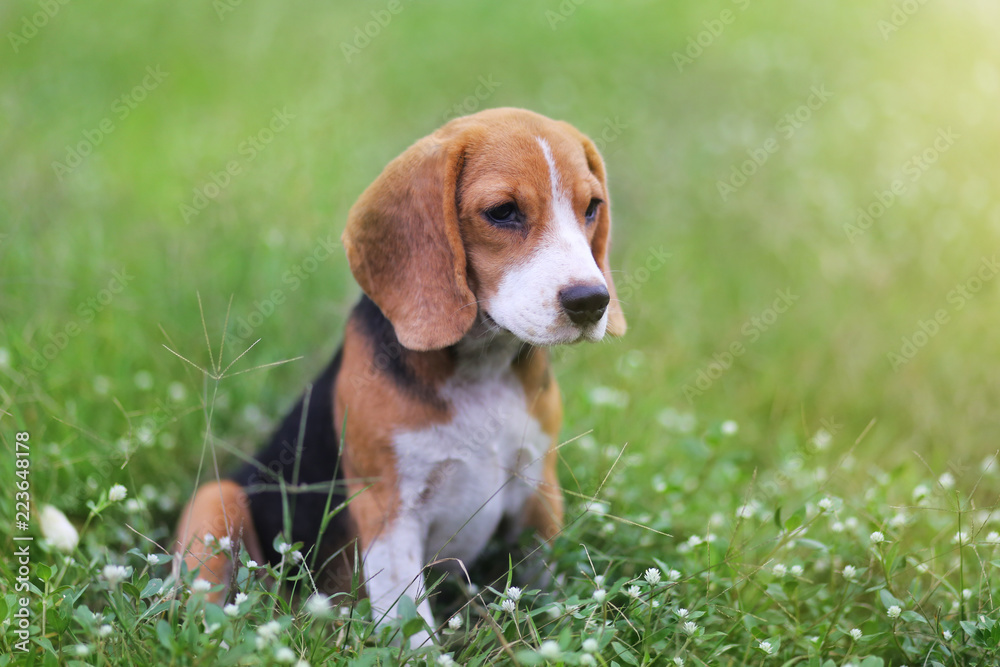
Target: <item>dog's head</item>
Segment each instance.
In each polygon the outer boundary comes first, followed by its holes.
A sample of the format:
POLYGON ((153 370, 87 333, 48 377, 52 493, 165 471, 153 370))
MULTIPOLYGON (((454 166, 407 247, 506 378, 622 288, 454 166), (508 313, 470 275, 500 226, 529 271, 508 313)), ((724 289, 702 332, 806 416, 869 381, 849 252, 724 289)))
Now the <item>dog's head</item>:
POLYGON ((478 318, 492 328, 501 329, 530 344, 544 345, 601 340, 605 334, 622 335, 627 327, 616 296, 608 261, 610 205, 603 162, 593 142, 571 126, 525 110, 493 109, 453 120, 394 159, 352 207, 343 237, 351 269, 359 284, 391 322, 402 345, 413 350, 439 349, 459 342, 478 318))

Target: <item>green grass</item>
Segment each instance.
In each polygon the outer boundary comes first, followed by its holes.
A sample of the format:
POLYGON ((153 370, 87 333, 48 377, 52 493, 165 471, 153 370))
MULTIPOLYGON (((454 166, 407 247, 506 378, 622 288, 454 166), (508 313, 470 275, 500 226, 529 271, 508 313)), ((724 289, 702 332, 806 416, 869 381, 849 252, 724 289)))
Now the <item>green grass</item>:
MULTIPOLYGON (((272 664, 279 644, 311 663, 391 664, 406 657, 357 605, 347 615, 316 617, 260 579, 245 579, 248 600, 233 618, 195 596, 149 584, 169 580, 172 563, 147 564, 141 554, 163 553, 207 443, 223 470, 250 454, 336 347, 347 311, 359 295, 340 250, 327 257, 323 245, 338 239, 349 206, 392 157, 443 122, 488 79, 496 89, 470 106, 522 106, 571 122, 596 138, 602 135, 613 200, 615 274, 631 329, 622 341, 555 351, 566 416, 561 473, 572 521, 550 556, 563 577, 551 590, 522 597, 513 616, 501 610, 502 596, 484 589, 462 612, 465 624, 441 648, 462 664, 537 663, 543 642, 556 641, 563 664, 585 664, 583 640, 596 639, 596 664, 778 665, 995 664, 998 643, 993 532, 1000 478, 982 463, 997 451, 1000 339, 996 334, 997 289, 990 263, 1000 240, 1000 202, 994 188, 1000 151, 998 11, 986 2, 926 3, 889 33, 892 2, 773 6, 765 3, 561 3, 534 3, 410 3, 348 61, 341 46, 388 4, 237 4, 220 16, 211 3, 66 3, 27 41, 10 40, 44 4, 15 0, 0 9, 5 41, 0 73, 0 432, 2 489, 15 488, 15 432, 29 431, 34 535, 41 506, 58 506, 82 532, 78 548, 64 555, 40 539, 33 543, 32 653, 12 655, 14 637, 5 625, 0 664, 272 664), (196 215, 182 211, 232 160, 240 170, 196 215), (732 18, 680 72, 675 59, 726 10, 732 18), (867 230, 847 228, 898 179, 901 192, 867 230), (718 183, 763 149, 767 158, 743 184, 722 198, 718 183), (223 367, 260 339, 218 382, 169 351, 208 369, 227 333, 223 367), (794 127, 782 119, 808 102, 815 89, 830 93, 794 127), (913 162, 949 127, 955 135, 924 168, 913 162), (52 168, 82 141, 94 144, 78 168, 52 168), (112 585, 99 575, 109 563, 132 567, 127 583, 112 585), (279 110, 292 115, 270 141, 261 132, 279 110), (923 343, 904 364, 891 361, 914 336, 923 343), (130 491, 124 502, 101 503, 113 483, 130 491), (260 628, 273 619, 282 628, 258 650, 260 628), (780 291, 795 297, 784 313, 769 312, 780 291), (642 577, 653 566, 664 574, 655 586, 642 577), (736 434, 721 433, 726 419, 740 424, 736 434), (593 598, 597 574, 607 597, 593 598)), ((11 621, 15 602, 14 490, 1 494, 0 618, 11 621)), ((412 657, 433 664, 438 650, 412 657)))

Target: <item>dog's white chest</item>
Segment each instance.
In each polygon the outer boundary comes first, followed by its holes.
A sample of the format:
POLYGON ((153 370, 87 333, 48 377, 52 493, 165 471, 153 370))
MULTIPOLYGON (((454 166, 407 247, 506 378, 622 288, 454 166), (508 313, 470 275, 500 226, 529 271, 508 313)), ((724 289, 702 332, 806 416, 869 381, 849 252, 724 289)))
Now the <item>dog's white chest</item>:
POLYGON ((425 535, 425 561, 440 558, 458 558, 469 562, 478 555, 505 514, 518 519, 526 501, 540 484, 543 460, 549 445, 549 438, 530 414, 522 385, 511 372, 506 371, 487 379, 455 378, 442 389, 441 395, 452 404, 453 420, 421 430, 399 433, 394 440, 401 509, 420 525, 425 535))

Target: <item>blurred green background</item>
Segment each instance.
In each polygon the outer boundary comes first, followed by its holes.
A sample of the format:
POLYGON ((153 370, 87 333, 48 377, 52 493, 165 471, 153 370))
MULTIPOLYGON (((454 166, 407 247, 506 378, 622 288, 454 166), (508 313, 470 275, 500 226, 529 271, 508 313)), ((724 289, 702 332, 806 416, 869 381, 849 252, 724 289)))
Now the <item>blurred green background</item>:
MULTIPOLYGON (((804 439, 822 427, 834 432, 839 454, 875 419, 855 457, 888 468, 900 464, 924 474, 917 451, 937 473, 949 467, 959 475, 997 448, 1000 392, 997 279, 988 268, 1000 241, 999 8, 986 0, 956 3, 570 2, 441 3, 51 2, 14 1, 0 7, 5 42, 0 63, 0 425, 0 438, 11 450, 14 430, 27 426, 35 444, 34 497, 81 515, 84 499, 112 483, 153 484, 180 502, 193 485, 209 412, 222 469, 237 461, 232 451, 250 452, 337 347, 346 314, 358 295, 338 242, 348 208, 391 158, 452 116, 486 107, 519 106, 569 121, 601 142, 610 175, 614 229, 613 263, 631 329, 622 341, 556 351, 570 438, 593 428, 593 443, 629 446, 649 456, 645 475, 685 466, 686 450, 670 446, 664 429, 691 412, 700 426, 731 418, 739 422, 747 466, 777 464, 781 442, 804 439), (292 363, 211 382, 165 347, 204 367, 216 362, 225 330, 224 366, 260 338, 229 373, 301 356, 292 363), (898 179, 903 184, 868 228, 851 234, 860 208, 870 209, 898 179), (896 369, 888 358, 916 335, 916 355, 896 369), (780 289, 797 297, 785 313, 768 313, 780 289), (719 185, 741 169, 752 174, 723 198, 719 185), (961 307, 951 291, 985 271, 961 307), (198 294, 213 351, 206 345, 198 294), (940 309, 948 321, 928 325, 940 309), (744 353, 724 357, 735 342, 744 353)), ((569 461, 586 462, 593 449, 565 449, 569 461)))

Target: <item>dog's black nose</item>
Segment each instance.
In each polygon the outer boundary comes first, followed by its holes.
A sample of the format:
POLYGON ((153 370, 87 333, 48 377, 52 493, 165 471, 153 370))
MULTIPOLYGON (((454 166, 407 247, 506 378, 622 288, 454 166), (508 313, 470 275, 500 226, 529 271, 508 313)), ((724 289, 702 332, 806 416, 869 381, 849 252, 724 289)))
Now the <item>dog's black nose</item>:
POLYGON ((559 292, 559 302, 573 323, 581 325, 597 323, 602 317, 611 298, 605 286, 599 285, 577 285, 566 288, 559 292))

